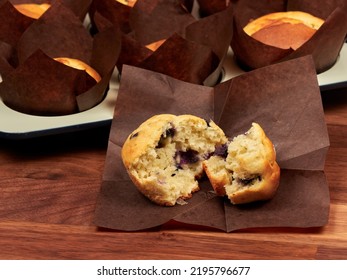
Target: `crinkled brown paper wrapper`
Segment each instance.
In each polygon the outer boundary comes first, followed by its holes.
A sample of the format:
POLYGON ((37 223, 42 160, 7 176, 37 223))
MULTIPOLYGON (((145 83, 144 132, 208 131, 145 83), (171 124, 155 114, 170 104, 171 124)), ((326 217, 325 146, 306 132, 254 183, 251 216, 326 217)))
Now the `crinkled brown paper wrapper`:
POLYGON ((205 17, 203 16, 208 16, 215 13, 219 12, 223 10, 230 4, 230 0, 196 0, 197 4, 198 2, 199 12, 200 16, 205 17))
MULTIPOLYGON (((4 77, 15 68, 18 66, 18 60, 16 50, 17 44, 23 34, 36 20, 26 16, 17 11, 14 6, 15 4, 30 3, 38 4, 45 3, 49 3, 52 5, 61 4, 72 11, 80 20, 82 22, 87 13, 91 0, 19 0, 0 0, 0 75, 4 77)), ((35 40, 32 42, 36 42, 36 38, 35 40)))
MULTIPOLYGON (((137 2, 133 8, 130 8, 129 20, 131 28, 131 32, 127 33, 123 32, 122 41, 122 47, 117 64, 117 68, 121 74, 123 64, 135 66, 164 74, 186 82, 211 86, 216 84, 220 77, 222 64, 223 65, 232 36, 232 9, 226 9, 218 13, 202 19, 196 19, 176 1, 168 1, 160 0, 154 1, 145 0, 137 2), (162 39, 167 39, 162 46, 154 52, 144 46, 162 39)), ((106 13, 99 7, 98 12, 102 15, 106 13)), ((96 26, 105 24, 96 21, 96 26)))
POLYGON ((56 3, 60 3, 72 10, 75 14, 77 16, 83 21, 89 9, 92 0, 0 0, 0 5, 4 2, 9 2, 13 5, 18 4, 29 4, 33 3, 34 4, 38 4, 47 3, 52 5, 56 3))
POLYGON ((91 0, 0 0, 0 40, 9 44, 15 46, 17 42, 26 29, 36 20, 26 16, 17 11, 14 7, 14 5, 19 4, 27 4, 32 3, 34 4, 49 3, 52 5, 55 3, 61 3, 73 11, 75 15, 79 17, 82 22, 88 11, 91 0))
MULTIPOLYGON (((56 2, 51 7, 42 17, 30 25, 20 38, 16 46, 16 53, 19 66, 11 71, 7 71, 0 86, 0 95, 6 105, 13 109, 24 113, 36 115, 63 115, 75 113, 89 109, 99 103, 103 99, 120 50, 120 34, 113 28, 106 29, 92 37, 75 14, 63 4, 56 2), (56 57, 67 57, 79 59, 93 67, 101 76, 101 81, 97 83, 85 72, 64 65, 53 60, 56 57)), ((3 55, 8 54, 9 50, 8 45, 2 43, 0 50, 3 55)), ((2 57, 0 64, 4 67, 8 66, 2 57)))
POLYGON ((323 169, 329 142, 315 69, 311 56, 303 57, 252 71, 220 84, 213 88, 183 82, 158 73, 130 66, 124 67, 110 135, 102 184, 95 215, 95 224, 100 227, 126 231, 136 231, 154 227, 173 221, 215 228, 228 232, 246 228, 269 227, 317 227, 325 225, 328 220, 330 199, 328 187, 323 169), (237 206, 231 204, 226 199, 216 196, 207 180, 201 180, 201 189, 188 200, 186 205, 176 205, 172 207, 162 207, 151 202, 139 192, 128 176, 121 159, 121 148, 128 135, 149 117, 160 113, 183 114, 192 114, 207 119, 214 119, 230 138, 248 130, 253 122, 258 122, 264 129, 274 144, 277 152, 277 160, 281 168, 281 176, 279 189, 272 200, 237 206))
POLYGON ((195 21, 194 17, 189 13, 192 5, 192 0, 137 0, 137 1, 134 7, 127 6, 115 0, 94 0, 91 5, 90 12, 92 23, 98 25, 98 21, 94 19, 94 14, 98 12, 113 24, 119 26, 121 31, 125 34, 132 34, 133 37, 140 42, 145 45, 159 40, 171 36, 174 31, 179 33, 189 24, 195 21))
POLYGON ((334 65, 338 57, 346 36, 347 30, 347 9, 346 0, 325 0, 321 1, 316 0, 294 1, 296 0, 263 1, 240 0, 234 1, 234 32, 231 44, 232 49, 239 64, 247 70, 259 68, 264 66, 283 61, 307 55, 313 55, 317 74, 327 70, 334 65), (247 35, 242 29, 251 19, 255 19, 266 14, 276 12, 291 11, 303 11, 322 18, 326 21, 321 27, 306 43, 296 50, 288 49, 282 49, 264 44, 247 35))

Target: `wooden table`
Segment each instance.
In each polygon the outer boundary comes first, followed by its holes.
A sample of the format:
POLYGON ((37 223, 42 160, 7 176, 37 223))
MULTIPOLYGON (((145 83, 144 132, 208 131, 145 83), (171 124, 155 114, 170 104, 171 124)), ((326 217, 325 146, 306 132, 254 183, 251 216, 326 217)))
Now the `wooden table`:
POLYGON ((229 233, 203 228, 171 224, 147 231, 137 232, 123 232, 100 229, 93 225, 93 218, 96 201, 101 184, 108 137, 109 127, 102 127, 86 131, 22 141, 0 139, 0 259, 347 259, 347 88, 323 93, 322 96, 331 144, 327 158, 325 170, 331 192, 331 206, 329 224, 322 228, 299 229, 295 228, 276 228, 245 230, 229 233))

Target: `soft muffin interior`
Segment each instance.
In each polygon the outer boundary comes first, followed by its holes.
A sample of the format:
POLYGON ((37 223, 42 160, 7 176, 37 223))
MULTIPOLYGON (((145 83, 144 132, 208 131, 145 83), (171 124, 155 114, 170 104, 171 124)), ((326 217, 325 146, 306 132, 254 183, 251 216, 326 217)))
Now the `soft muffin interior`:
POLYGON ((264 172, 264 160, 266 157, 267 152, 262 142, 262 138, 258 131, 253 125, 247 133, 235 137, 230 143, 228 147, 228 156, 226 159, 226 163, 225 167, 232 175, 231 181, 232 183, 226 186, 226 191, 227 195, 244 188, 250 188, 262 180, 261 174, 264 172))
POLYGON ((234 194, 249 189, 256 189, 264 179, 263 176, 266 170, 265 169, 270 167, 276 163, 272 153, 267 150, 269 147, 263 142, 265 138, 261 129, 259 129, 257 125, 254 124, 245 134, 237 135, 228 145, 227 152, 226 154, 214 155, 204 162, 206 172, 217 194, 222 195, 226 195, 230 198, 232 198, 234 194))
POLYGON ((202 176, 203 172, 202 162, 208 158, 213 154, 217 147, 223 145, 226 141, 224 134, 213 122, 197 121, 182 118, 177 121, 168 123, 163 128, 162 134, 156 146, 148 150, 148 152, 142 155, 134 165, 135 175, 141 182, 146 181, 146 185, 153 187, 158 186, 157 190, 158 200, 163 199, 170 202, 174 205, 179 198, 189 198, 192 192, 199 190, 197 179, 202 176))

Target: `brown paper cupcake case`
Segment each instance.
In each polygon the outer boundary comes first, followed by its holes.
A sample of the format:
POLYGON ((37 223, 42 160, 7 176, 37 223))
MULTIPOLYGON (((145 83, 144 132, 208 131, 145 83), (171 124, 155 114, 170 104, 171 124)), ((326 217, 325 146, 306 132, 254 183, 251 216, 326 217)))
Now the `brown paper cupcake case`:
POLYGON ((133 9, 111 0, 93 1, 91 12, 91 17, 95 25, 102 29, 107 22, 117 25, 123 31, 122 40, 122 47, 117 64, 117 68, 121 73, 123 64, 131 65, 162 73, 187 82, 214 86, 220 77, 221 68, 227 53, 232 35, 232 11, 231 7, 208 17, 201 19, 194 18, 185 5, 184 1, 144 0, 137 1, 133 9), (144 46, 162 39, 166 40, 157 51, 151 51, 144 46), (96 12, 104 17, 103 21, 95 19, 96 12), (127 30, 124 29, 125 21, 128 25, 127 30), (127 16, 124 15, 126 9, 127 16))
POLYGON ((3 3, 7 2, 13 5, 20 4, 32 4, 30 3, 37 4, 47 3, 50 4, 61 3, 68 8, 73 11, 73 13, 77 16, 83 21, 89 9, 92 0, 0 0, 0 7, 3 3))
POLYGON ((198 5, 198 9, 199 15, 203 17, 208 16, 215 13, 219 12, 223 10, 229 5, 230 5, 230 0, 196 0, 196 1, 198 5))
POLYGON ((124 66, 110 134, 103 179, 95 214, 95 224, 100 227, 126 231, 143 230, 163 225, 171 221, 210 227, 228 232, 247 228, 270 227, 319 227, 327 224, 329 213, 329 191, 324 172, 324 164, 329 142, 314 64, 311 56, 306 56, 254 70, 212 87, 208 87, 184 82, 156 72, 127 65, 124 66), (201 180, 201 190, 193 195, 186 205, 177 205, 173 207, 164 207, 156 205, 140 194, 129 178, 123 165, 120 154, 121 148, 127 136, 141 123, 151 116, 162 113, 183 114, 188 113, 207 119, 214 119, 230 138, 248 130, 252 122, 258 122, 264 129, 274 144, 277 152, 277 158, 282 173, 278 192, 272 200, 240 206, 234 206, 221 197, 216 197, 208 181, 201 180))
MULTIPOLYGON (((0 95, 4 103, 11 108, 22 113, 47 116, 72 114, 86 110, 96 105, 103 99, 119 53, 120 43, 119 33, 113 28, 106 29, 92 37, 77 16, 64 4, 57 2, 52 3, 51 7, 43 16, 32 23, 19 38, 15 48, 11 48, 15 51, 17 65, 11 70, 6 60, 2 56, 2 68, 7 67, 6 75, 3 75, 3 81, 0 85, 0 95), (83 71, 71 68, 54 61, 54 57, 68 57, 78 59, 88 64, 96 70, 101 77, 101 81, 97 83, 83 71)), ((2 54, 7 54, 11 49, 7 43, 2 43, 2 54)))
POLYGON ((82 21, 83 21, 88 11, 91 0, 75 0, 77 1, 69 0, 0 0, 0 41, 4 42, 11 45, 11 46, 15 46, 17 42, 26 29, 36 20, 26 16, 22 14, 15 9, 14 5, 19 4, 26 4, 31 3, 35 4, 48 3, 52 5, 56 3, 60 3, 68 8, 82 21))
POLYGON ((343 0, 335 0, 331 1, 327 0, 321 1, 316 0, 312 1, 305 0, 301 1, 292 0, 266 1, 236 0, 231 2, 234 10, 234 32, 231 44, 232 49, 239 64, 246 70, 254 69, 275 63, 307 55, 312 55, 314 60, 317 73, 324 72, 334 65, 338 57, 345 40, 347 32, 347 1, 343 0), (256 40, 249 36, 243 31, 243 27, 251 20, 272 12, 281 12, 284 11, 304 11, 321 18, 325 21, 321 28, 303 45, 295 51, 291 49, 286 50, 266 45, 256 40))

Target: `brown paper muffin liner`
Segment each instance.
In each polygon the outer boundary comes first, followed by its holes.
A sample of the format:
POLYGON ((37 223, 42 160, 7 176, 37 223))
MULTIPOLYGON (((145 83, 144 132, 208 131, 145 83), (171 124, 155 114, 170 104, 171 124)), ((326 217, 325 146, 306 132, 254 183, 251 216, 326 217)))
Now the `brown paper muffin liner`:
POLYGON ((103 99, 120 50, 120 35, 114 27, 106 29, 92 37, 83 24, 73 12, 62 3, 55 2, 45 14, 29 26, 20 38, 16 46, 16 52, 18 64, 13 71, 8 71, 0 85, 0 95, 4 103, 11 108, 22 113, 47 116, 71 114, 86 110, 96 105, 103 99), (101 81, 97 83, 83 71, 66 66, 55 61, 54 57, 67 57, 81 60, 96 70, 101 77, 101 81))
MULTIPOLYGON (((13 47, 13 52, 11 58, 5 57, 0 58, 1 60, 8 59, 6 67, 0 64, 0 75, 3 76, 9 71, 8 66, 9 65, 13 68, 18 67, 18 62, 16 50, 18 42, 24 33, 30 25, 38 20, 25 16, 15 9, 14 5, 19 4, 27 4, 34 3, 32 4, 50 3, 51 5, 60 4, 69 9, 82 21, 83 21, 87 13, 91 0, 79 0, 75 1, 69 0, 0 0, 0 42, 7 44, 13 47)), ((36 42, 37 38, 34 38, 33 42, 36 42)), ((59 20, 57 20, 56 24, 59 24, 59 20)), ((64 28, 62 26, 58 28, 64 28)))
POLYGON ((204 17, 219 12, 223 10, 230 4, 230 0, 196 0, 197 4, 198 2, 199 12, 200 16, 204 17))
MULTIPOLYGON (((183 81, 211 86, 215 85, 220 78, 221 70, 232 36, 232 9, 230 8, 205 18, 201 19, 196 19, 179 5, 174 1, 151 1, 143 0, 137 2, 131 10, 130 17, 130 23, 133 28, 131 32, 127 34, 123 33, 122 40, 122 47, 117 66, 121 74, 123 64, 131 65, 154 71, 159 72, 183 81), (153 51, 149 50, 146 45, 162 39, 166 40, 157 50, 153 51)), ((101 29, 108 21, 94 21, 101 29)))
POLYGON ((5 2, 9 2, 13 5, 20 4, 38 4, 49 3, 47 4, 61 3, 68 8, 73 11, 76 16, 77 16, 83 21, 89 9, 92 0, 0 0, 0 5, 5 2))
POLYGON ((89 64, 92 51, 93 39, 89 32, 77 17, 73 13, 70 9, 59 3, 54 3, 50 9, 31 25, 21 37, 16 46, 19 63, 23 63, 30 55, 38 49, 40 49, 48 55, 52 57, 71 57, 79 59, 89 64))
POLYGON ((11 46, 15 46, 17 42, 26 29, 31 25, 34 20, 23 15, 16 10, 10 2, 6 1, 0 1, 0 41, 10 44, 11 46))
POLYGON ((184 82, 159 73, 127 65, 124 66, 110 134, 103 179, 95 213, 95 224, 100 227, 126 231, 144 230, 174 221, 183 223, 210 227, 228 232, 247 228, 270 227, 319 227, 327 224, 329 213, 329 191, 324 172, 324 164, 329 142, 314 64, 311 56, 306 56, 252 71, 212 87, 208 87, 184 82), (252 122, 258 122, 263 128, 274 144, 277 154, 277 160, 281 168, 281 177, 279 189, 272 200, 239 206, 232 205, 226 199, 216 196, 209 182, 204 178, 200 183, 201 189, 190 198, 185 205, 176 205, 172 207, 162 207, 151 202, 139 192, 130 179, 122 163, 121 148, 128 135, 143 122, 150 117, 160 113, 183 114, 192 114, 207 119, 213 119, 225 132, 231 138, 248 130, 252 122))
POLYGON ((312 55, 315 63, 317 74, 325 71, 334 65, 338 57, 346 36, 347 30, 347 8, 346 1, 339 0, 331 1, 296 1, 292 0, 274 1, 262 1, 240 0, 238 1, 233 1, 234 13, 234 32, 231 44, 236 59, 240 66, 247 70, 258 68, 275 63, 307 55, 312 55), (321 17, 325 21, 321 28, 304 44, 296 50, 288 49, 282 49, 263 44, 249 36, 243 31, 243 27, 251 20, 266 14, 274 12, 292 11, 294 10, 307 12, 315 16, 321 17))
POLYGON ((122 32, 126 34, 130 32, 131 30, 129 19, 130 12, 132 8, 121 3, 115 0, 93 0, 90 7, 89 12, 91 22, 93 30, 98 30, 98 25, 100 29, 100 24, 97 18, 95 18, 95 14, 98 13, 108 20, 112 24, 118 26, 122 32))
POLYGON ((94 14, 96 11, 109 20, 113 25, 118 25, 124 34, 132 34, 133 38, 145 45, 159 40, 171 36, 173 32, 181 33, 185 26, 195 21, 194 17, 189 13, 192 5, 191 0, 138 0, 132 8, 114 0, 94 0, 91 5, 90 13, 92 21, 97 25, 98 25, 94 18, 94 14))
POLYGON ((13 71, 15 62, 16 61, 15 54, 15 50, 10 44, 3 42, 0 41, 0 76, 2 81, 6 76, 8 74, 13 71))

